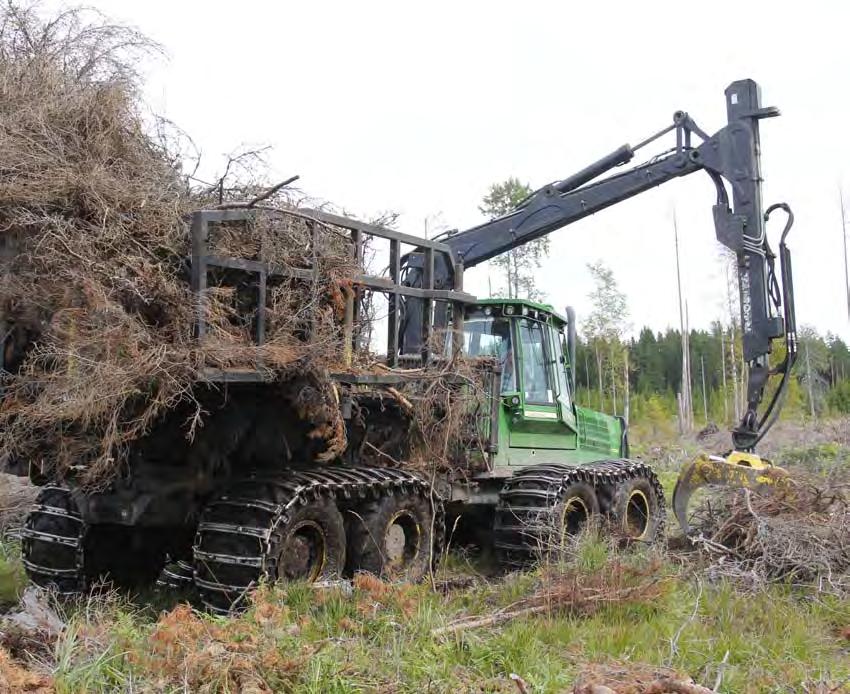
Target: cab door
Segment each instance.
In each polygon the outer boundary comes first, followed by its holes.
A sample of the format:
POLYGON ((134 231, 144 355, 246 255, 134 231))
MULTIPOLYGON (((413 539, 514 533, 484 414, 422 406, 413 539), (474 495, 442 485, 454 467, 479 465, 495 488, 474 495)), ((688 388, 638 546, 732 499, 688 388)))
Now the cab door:
POLYGON ((554 371, 558 406, 560 419, 574 431, 577 431, 575 412, 573 406, 568 367, 572 367, 568 362, 565 338, 562 331, 553 326, 548 326, 548 333, 553 357, 552 362, 552 367, 554 371))
POLYGON ((510 446, 517 448, 546 449, 573 449, 577 448, 575 421, 569 398, 563 364, 559 356, 563 351, 561 346, 556 346, 552 337, 553 329, 548 323, 526 317, 516 319, 516 327, 518 366, 518 384, 521 398, 520 407, 515 409, 510 428, 510 446))

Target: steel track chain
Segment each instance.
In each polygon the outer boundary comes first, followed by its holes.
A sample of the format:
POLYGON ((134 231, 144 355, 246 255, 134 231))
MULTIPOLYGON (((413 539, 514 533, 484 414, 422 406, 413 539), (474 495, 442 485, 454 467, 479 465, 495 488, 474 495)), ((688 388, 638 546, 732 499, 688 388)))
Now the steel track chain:
POLYGON ((88 527, 82 518, 68 488, 52 484, 48 484, 41 488, 21 530, 22 560, 29 579, 40 587, 53 590, 62 595, 72 595, 84 591, 87 586, 84 555, 84 540, 88 527))
POLYGON ((630 479, 644 478, 650 482, 658 500, 659 523, 657 536, 663 537, 666 517, 666 507, 663 489, 653 470, 645 463, 624 459, 603 461, 582 465, 544 464, 523 468, 507 480, 499 496, 494 522, 494 545, 502 560, 510 564, 523 564, 534 558, 549 538, 543 536, 551 531, 554 524, 552 514, 567 487, 577 482, 590 483, 600 497, 602 491, 610 491, 630 479))
POLYGON ((243 600, 247 593, 262 581, 276 575, 276 547, 279 529, 286 527, 291 509, 326 498, 341 506, 355 505, 360 502, 373 500, 392 493, 416 494, 432 501, 435 509, 434 556, 439 556, 445 531, 445 519, 442 501, 433 495, 429 484, 414 474, 397 469, 361 467, 327 467, 308 470, 284 470, 277 473, 251 476, 235 483, 205 506, 197 531, 193 548, 195 584, 206 607, 216 612, 226 613, 243 600))

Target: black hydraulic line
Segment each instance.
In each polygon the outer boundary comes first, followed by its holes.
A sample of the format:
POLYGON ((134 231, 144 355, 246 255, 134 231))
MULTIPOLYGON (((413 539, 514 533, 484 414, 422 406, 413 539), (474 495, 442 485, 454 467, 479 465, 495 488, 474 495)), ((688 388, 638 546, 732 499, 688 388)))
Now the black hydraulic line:
POLYGON ((779 245, 780 257, 780 269, 782 280, 782 290, 786 337, 786 354, 784 360, 776 369, 776 373, 781 374, 781 380, 758 425, 758 435, 752 445, 754 446, 763 439, 777 421, 786 397, 792 369, 797 357, 797 335, 792 272, 790 254, 786 244, 786 239, 794 222, 794 215, 788 203, 777 203, 769 207, 765 213, 765 223, 769 220, 770 215, 777 210, 782 209, 787 215, 786 224, 781 236, 779 245))
POLYGON ((664 135, 672 131, 678 126, 674 116, 674 122, 670 125, 660 130, 654 134, 643 140, 633 147, 632 148, 632 152, 636 152, 651 143, 657 140, 664 135))
POLYGON ((634 150, 626 144, 596 162, 567 178, 552 185, 553 190, 563 193, 576 189, 615 167, 631 161, 634 155, 634 150))

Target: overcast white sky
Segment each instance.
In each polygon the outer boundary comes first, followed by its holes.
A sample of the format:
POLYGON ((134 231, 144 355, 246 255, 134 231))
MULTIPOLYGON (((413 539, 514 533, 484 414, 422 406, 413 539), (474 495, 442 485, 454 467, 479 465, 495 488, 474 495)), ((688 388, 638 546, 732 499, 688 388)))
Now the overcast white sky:
MULTIPOLYGON (((792 238, 799 321, 850 338, 846 307, 838 189, 843 181, 850 202, 850 88, 850 5, 842 2, 626 2, 370 2, 165 1, 94 0, 93 5, 115 18, 130 22, 165 46, 169 58, 148 70, 151 105, 185 129, 202 149, 208 167, 219 167, 222 155, 245 143, 274 145, 271 161, 280 179, 297 172, 306 191, 366 218, 386 209, 402 213, 400 229, 421 235, 426 217, 438 215, 450 227, 466 228, 482 220, 477 208, 489 184, 512 175, 537 186, 566 176, 627 141, 633 144, 669 123, 675 109, 685 109, 710 133, 725 125, 724 87, 737 78, 752 77, 761 84, 765 104, 780 106, 784 116, 761 123, 765 202, 789 201, 798 217, 792 238)), ((585 315, 591 286, 585 264, 602 257, 611 267, 629 299, 632 324, 660 329, 678 324, 671 216, 676 207, 683 255, 683 278, 693 326, 704 326, 723 313, 724 286, 712 222, 713 187, 706 175, 695 173, 552 234, 551 257, 539 271, 539 286, 558 309, 571 302, 585 315)), ((470 271, 466 288, 486 295, 487 269, 470 271)))

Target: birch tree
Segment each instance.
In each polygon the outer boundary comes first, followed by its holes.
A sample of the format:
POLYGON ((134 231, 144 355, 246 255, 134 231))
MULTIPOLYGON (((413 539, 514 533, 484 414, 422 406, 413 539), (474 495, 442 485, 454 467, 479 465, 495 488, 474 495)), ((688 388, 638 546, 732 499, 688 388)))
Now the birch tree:
POLYGON ((606 390, 602 380, 608 378, 607 390, 609 394, 613 413, 617 411, 617 391, 626 392, 627 373, 626 350, 623 339, 628 328, 628 311, 626 298, 618 286, 611 269, 600 260, 587 266, 594 282, 594 289, 589 295, 592 305, 592 310, 585 320, 583 326, 584 336, 592 350, 596 360, 600 409, 604 409, 604 394, 606 390))
MULTIPOLYGON (((544 299, 544 294, 537 288, 535 280, 535 271, 541 266, 542 260, 548 256, 550 247, 549 238, 544 237, 524 244, 490 260, 490 266, 503 276, 506 284, 508 298, 525 298, 538 301, 544 299)), ((480 212, 493 219, 507 214, 532 193, 531 187, 512 177, 503 182, 491 185, 479 208, 480 212)))

